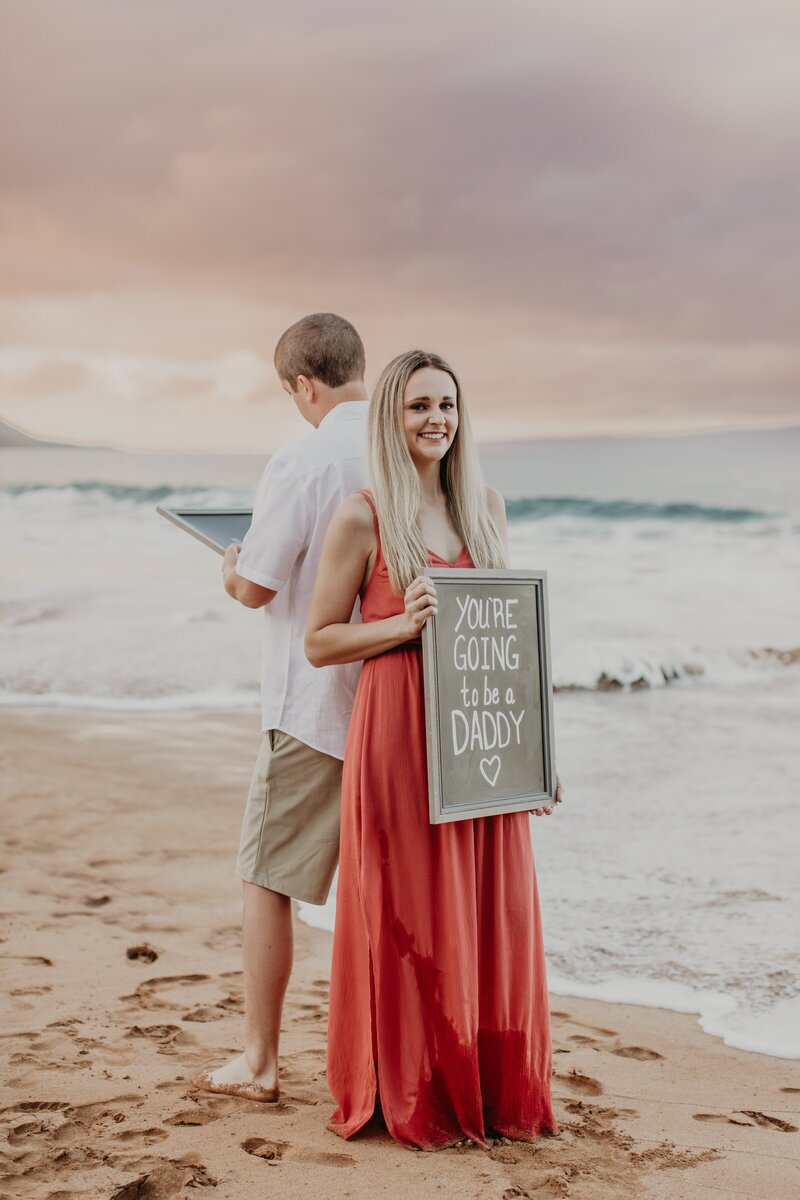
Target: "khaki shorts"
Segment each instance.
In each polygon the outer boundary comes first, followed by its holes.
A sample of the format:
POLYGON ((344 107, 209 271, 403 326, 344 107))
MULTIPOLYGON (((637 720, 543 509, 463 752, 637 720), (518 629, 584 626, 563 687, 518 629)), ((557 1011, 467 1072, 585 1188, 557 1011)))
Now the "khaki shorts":
POLYGON ((270 730, 263 735, 244 812, 236 871, 240 879, 309 903, 323 904, 326 900, 338 861, 342 761, 314 749, 279 730, 270 730))

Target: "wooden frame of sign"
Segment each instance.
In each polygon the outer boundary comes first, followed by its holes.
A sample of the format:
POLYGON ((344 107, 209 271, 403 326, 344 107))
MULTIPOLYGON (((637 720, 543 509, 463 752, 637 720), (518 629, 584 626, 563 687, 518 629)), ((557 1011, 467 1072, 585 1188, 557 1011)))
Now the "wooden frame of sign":
POLYGON ((438 616, 427 621, 423 631, 423 661, 430 813, 431 824, 552 806, 556 784, 547 584, 545 571, 427 568, 423 573, 437 585, 438 616))

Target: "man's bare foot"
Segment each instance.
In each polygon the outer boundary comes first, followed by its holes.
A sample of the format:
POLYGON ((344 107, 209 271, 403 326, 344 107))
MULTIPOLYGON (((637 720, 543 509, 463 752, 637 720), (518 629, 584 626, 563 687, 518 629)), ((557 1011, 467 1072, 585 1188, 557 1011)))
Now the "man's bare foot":
POLYGON ((203 1072, 191 1081, 192 1086, 198 1089, 214 1093, 239 1097, 243 1099, 267 1103, 276 1103, 279 1097, 279 1090, 275 1077, 275 1072, 255 1075, 249 1067, 244 1053, 237 1058, 217 1069, 203 1072))

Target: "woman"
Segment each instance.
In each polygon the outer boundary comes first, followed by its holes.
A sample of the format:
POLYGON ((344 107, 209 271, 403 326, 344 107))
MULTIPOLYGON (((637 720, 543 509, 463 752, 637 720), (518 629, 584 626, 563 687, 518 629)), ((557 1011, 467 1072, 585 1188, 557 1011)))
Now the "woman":
POLYGON ((378 382, 369 415, 371 492, 352 495, 340 506, 329 527, 307 626, 306 653, 315 666, 364 660, 345 755, 342 791, 342 826, 329 1018, 328 1081, 338 1106, 329 1126, 347 1139, 364 1126, 379 1103, 391 1136, 409 1146, 433 1150, 469 1138, 485 1146, 488 1132, 524 1140, 557 1130, 550 1103, 551 1051, 545 969, 528 815, 522 813, 433 825, 429 821, 420 630, 437 609, 434 584, 418 574, 422 566, 496 568, 508 565, 503 497, 483 484, 459 384, 451 368, 437 355, 412 350, 390 362, 378 382), (348 623, 356 599, 360 594, 362 624, 348 623))

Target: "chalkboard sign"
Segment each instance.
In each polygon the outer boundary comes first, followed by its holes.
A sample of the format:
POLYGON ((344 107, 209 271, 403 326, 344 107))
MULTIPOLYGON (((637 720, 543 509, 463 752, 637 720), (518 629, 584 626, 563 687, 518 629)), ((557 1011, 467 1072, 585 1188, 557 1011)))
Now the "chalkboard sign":
POLYGON ((435 582, 439 615, 426 621, 423 634, 423 663, 427 735, 430 819, 433 824, 552 805, 556 786, 553 735, 552 696, 546 575, 544 571, 427 569, 423 573, 435 582))
POLYGON ((156 511, 167 519, 222 555, 231 541, 242 543, 252 521, 252 509, 168 509, 158 505, 156 511))

